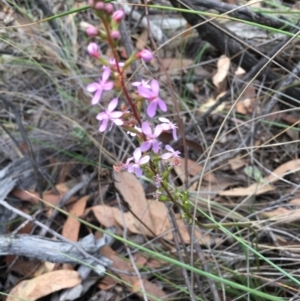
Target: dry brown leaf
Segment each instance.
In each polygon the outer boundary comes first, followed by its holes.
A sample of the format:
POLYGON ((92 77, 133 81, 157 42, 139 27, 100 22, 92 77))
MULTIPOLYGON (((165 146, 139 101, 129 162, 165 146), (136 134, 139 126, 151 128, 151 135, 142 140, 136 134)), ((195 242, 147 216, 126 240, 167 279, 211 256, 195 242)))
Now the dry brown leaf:
MULTIPOLYGON (((114 173, 115 183, 116 187, 123 197, 124 199, 130 206, 131 211, 137 216, 151 229, 153 228, 152 221, 148 207, 148 202, 145 196, 144 190, 139 180, 132 173, 124 172, 120 172, 118 173, 114 173)), ((141 223, 137 221, 136 224, 137 229, 142 228, 141 223)), ((147 229, 146 232, 150 232, 147 229)))
MULTIPOLYGON (((112 260, 113 263, 112 267, 118 270, 124 271, 124 273, 120 273, 119 276, 124 282, 129 284, 128 288, 133 292, 137 293, 141 298, 142 296, 141 292, 140 294, 141 286, 138 276, 132 276, 127 274, 131 273, 135 273, 131 263, 125 260, 120 257, 112 250, 110 246, 106 245, 100 249, 100 254, 112 260)), ((166 293, 159 287, 155 284, 150 282, 146 279, 143 279, 143 285, 146 292, 154 297, 159 299, 168 300, 166 293)), ((151 296, 147 296, 149 300, 155 300, 151 296)))
POLYGON ((174 74, 176 70, 176 72, 180 72, 193 64, 193 60, 189 59, 175 58, 164 58, 166 59, 161 59, 161 61, 166 70, 173 73, 171 74, 174 74))
POLYGON ((256 88, 253 86, 255 85, 251 85, 247 87, 239 97, 240 97, 240 101, 236 104, 236 111, 241 114, 245 114, 244 115, 253 113, 254 107, 255 107, 256 93, 256 88))
POLYGON ((293 205, 299 207, 295 209, 288 209, 284 207, 280 207, 274 210, 263 213, 264 216, 269 218, 273 221, 279 222, 282 223, 291 223, 300 220, 300 198, 295 198, 297 199, 292 199, 288 204, 293 205))
MULTIPOLYGON (((142 223, 130 212, 123 213, 118 208, 114 208, 106 205, 101 205, 95 206, 87 210, 88 213, 91 209, 99 222, 105 227, 114 226, 121 229, 126 225, 127 230, 132 233, 145 235, 150 237, 159 236, 167 240, 173 240, 173 232, 175 232, 169 221, 168 215, 168 211, 164 203, 152 200, 147 200, 145 196, 143 188, 137 178, 133 174, 126 172, 121 172, 114 175, 116 187, 123 197, 126 202, 130 205, 131 210, 144 223, 142 223)), ((190 236, 182 219, 181 218, 176 221, 183 240, 186 244, 190 244, 190 236)), ((196 230, 195 235, 201 244, 211 245, 211 237, 208 235, 202 235, 202 233, 196 230)))
POLYGON ((121 213, 119 209, 106 205, 99 205, 90 208, 86 210, 85 214, 89 213, 91 211, 93 212, 96 218, 99 222, 101 224, 106 227, 108 227, 115 226, 117 229, 117 233, 122 233, 119 230, 124 227, 120 227, 117 223, 115 216, 121 213))
POLYGON ((220 91, 224 91, 224 90, 226 87, 226 78, 228 74, 230 66, 230 60, 227 56, 223 55, 221 55, 217 63, 217 71, 215 75, 213 76, 212 80, 214 84, 218 89, 220 91))
POLYGON ((91 196, 85 196, 81 198, 78 201, 73 204, 69 212, 69 213, 74 216, 68 216, 68 217, 63 227, 62 234, 65 237, 72 241, 77 241, 78 239, 79 232, 80 226, 80 222, 75 218, 73 217, 78 217, 82 215, 84 212, 86 205, 87 202, 90 197, 91 196))
POLYGON ((224 196, 241 196, 258 195, 271 191, 275 189, 275 187, 270 185, 270 184, 259 183, 255 183, 247 187, 243 187, 233 188, 233 189, 220 192, 219 191, 219 195, 224 196))
POLYGON ((280 178, 286 174, 288 174, 299 170, 300 168, 300 159, 296 159, 287 162, 281 165, 277 168, 268 176, 264 178, 263 179, 263 183, 254 183, 251 185, 247 187, 240 187, 220 192, 219 195, 226 196, 242 196, 257 195, 265 193, 271 191, 275 189, 275 187, 271 185, 270 184, 280 180, 280 178))
POLYGON ((54 271, 56 264, 57 263, 54 263, 46 261, 46 262, 41 263, 39 267, 34 273, 34 277, 37 277, 44 274, 54 271))
MULTIPOLYGON (((219 99, 220 98, 225 94, 225 92, 221 92, 214 100, 213 98, 209 98, 205 103, 201 104, 199 108, 198 107, 199 112, 204 113, 214 105, 219 99)), ((225 102, 224 102, 218 106, 214 111, 215 113, 223 111, 225 107, 225 102)))
POLYGON ((274 221, 282 223, 291 223, 300 220, 300 209, 292 210, 287 209, 287 208, 280 207, 276 209, 268 212, 263 213, 263 216, 270 218, 271 221, 274 221))
MULTIPOLYGON (((187 166, 189 175, 193 176, 200 175, 202 170, 203 170, 203 166, 200 165, 196 162, 192 160, 188 159, 187 160, 187 166)), ((212 183, 216 183, 216 179, 214 175, 213 174, 208 172, 203 175, 203 180, 212 183)), ((182 158, 180 168, 182 173, 184 173, 185 169, 185 160, 183 159, 182 158)))
POLYGON ((246 163, 243 159, 239 157, 235 157, 235 158, 229 160, 228 162, 230 166, 231 169, 235 171, 236 170, 246 165, 246 163))
POLYGON ((291 205, 295 205, 300 206, 300 199, 298 198, 294 199, 293 199, 289 202, 291 205))
POLYGON ((236 105, 236 112, 244 115, 253 113, 254 108, 255 104, 255 99, 247 98, 244 99, 239 101, 236 105))
POLYGON ((144 30, 141 35, 139 35, 138 39, 137 37, 136 47, 138 50, 142 50, 145 49, 148 42, 148 30, 144 30))
POLYGON ((33 301, 57 291, 62 289, 71 288, 81 283, 81 279, 79 275, 76 271, 62 270, 58 270, 56 271, 50 272, 29 280, 25 280, 18 283, 10 292, 9 297, 5 300, 10 301, 20 301, 19 297, 20 298, 33 301))

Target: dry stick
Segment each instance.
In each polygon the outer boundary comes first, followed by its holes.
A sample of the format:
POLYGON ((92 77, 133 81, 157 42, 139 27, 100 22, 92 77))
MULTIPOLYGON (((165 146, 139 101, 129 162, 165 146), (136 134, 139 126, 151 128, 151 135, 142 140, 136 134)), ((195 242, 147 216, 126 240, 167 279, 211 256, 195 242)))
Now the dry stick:
POLYGON ((281 94, 281 92, 279 92, 282 86, 284 87, 286 86, 287 87, 291 85, 295 79, 299 79, 300 75, 300 63, 298 63, 293 69, 291 73, 287 75, 285 79, 280 83, 278 85, 275 89, 276 93, 275 92, 271 99, 268 103, 266 107, 263 109, 262 114, 264 115, 269 114, 278 101, 278 99, 281 94))
MULTIPOLYGON (((55 231, 46 226, 41 222, 37 221, 36 219, 31 216, 12 206, 2 199, 0 199, 0 205, 12 211, 18 215, 30 221, 40 227, 47 230, 47 232, 60 239, 62 242, 67 243, 74 247, 74 248, 79 255, 73 256, 74 258, 67 257, 62 254, 60 255, 66 258, 64 262, 75 262, 78 257, 83 259, 87 258, 91 258, 97 263, 104 266, 108 266, 110 264, 109 260, 102 256, 102 259, 96 257, 88 253, 85 248, 86 248, 85 244, 82 245, 78 243, 71 241, 55 231)), ((94 254, 102 246, 97 246, 97 242, 94 238, 94 245, 95 249, 87 250, 94 254)), ((19 253, 19 255, 29 256, 29 258, 31 254, 30 252, 27 254, 19 253)), ((70 249, 63 253, 70 256, 70 249)), ((35 249, 33 248, 34 244, 31 244, 31 252, 35 249)), ((58 254, 54 254, 55 258, 59 255, 58 254)), ((41 253, 46 255, 45 251, 41 253)), ((22 252, 22 247, 19 251, 22 252)), ((46 237, 42 239, 47 240, 46 237)), ((59 257, 56 259, 59 260, 59 257)), ((51 251, 49 255, 51 255, 51 251)), ((37 256, 38 254, 34 255, 37 256)), ((0 246, 1 248, 1 243, 0 246)), ((52 251, 53 253, 53 248, 52 251)))
MULTIPOLYGON (((22 123, 20 113, 18 109, 9 101, 2 96, 1 95, 0 99, 5 105, 6 107, 11 108, 15 116, 18 127, 21 135, 27 148, 29 156, 25 154, 25 153, 18 143, 16 145, 23 155, 29 159, 32 164, 32 166, 35 176, 37 183, 37 188, 39 193, 39 197, 42 198, 43 197, 43 193, 41 183, 41 178, 45 178, 51 186, 52 188, 53 186, 50 180, 41 169, 34 157, 32 147, 22 123)), ((17 140, 13 139, 14 143, 17 140)), ((54 187, 54 191, 58 191, 55 189, 54 187)), ((5 129, 4 125, 2 128, 5 129)))
POLYGON ((278 29, 283 29, 286 31, 291 31, 296 28, 296 26, 287 24, 288 20, 283 19, 276 19, 264 14, 257 13, 245 6, 241 7, 223 2, 218 2, 210 0, 190 0, 192 4, 196 9, 201 10, 204 8, 209 9, 213 9, 221 13, 227 13, 228 11, 232 11, 228 15, 232 17, 244 20, 253 22, 270 27, 278 29))

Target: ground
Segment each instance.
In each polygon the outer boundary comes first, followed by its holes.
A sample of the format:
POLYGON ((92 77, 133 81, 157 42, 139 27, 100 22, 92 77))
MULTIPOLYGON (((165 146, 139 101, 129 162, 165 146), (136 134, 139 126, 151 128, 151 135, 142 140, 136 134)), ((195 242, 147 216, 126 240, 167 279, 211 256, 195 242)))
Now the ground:
MULTIPOLYGON (((101 78, 103 65, 87 52, 88 43, 96 42, 103 58, 112 58, 114 54, 108 42, 98 37, 88 37, 85 30, 92 25, 103 31, 105 26, 85 1, 32 1, 2 1, 0 10, 0 155, 0 293, 6 300, 51 300, 217 300, 300 300, 299 258, 300 180, 299 138, 300 64, 298 1, 183 1, 136 2, 119 4, 126 16, 120 26, 121 36, 116 49, 119 61, 126 61, 134 51, 149 50, 154 54, 150 62, 138 60, 125 71, 123 80, 128 96, 105 90, 99 104, 92 106, 88 85, 101 78), (142 110, 139 118, 154 126, 159 124, 158 117, 167 118, 178 127, 176 140, 172 130, 164 130, 158 137, 161 148, 156 154, 147 150, 142 156, 151 155, 152 163, 143 165, 143 176, 123 170, 127 159, 137 162, 134 152, 139 145, 139 131, 130 132, 138 122, 127 119, 122 127, 114 124, 111 130, 99 131, 99 115, 115 96, 119 101, 116 110, 122 111, 123 121, 140 93, 130 83, 143 79, 150 85, 155 79, 159 84, 159 97, 167 106, 167 112, 158 108, 154 118, 142 110), (157 160, 167 145, 180 153, 181 161, 157 160), (166 171, 171 162, 172 169, 163 175, 153 175, 153 170, 166 171), (158 192, 156 185, 167 188, 158 192)), ((116 80, 115 73, 107 80, 116 80)))

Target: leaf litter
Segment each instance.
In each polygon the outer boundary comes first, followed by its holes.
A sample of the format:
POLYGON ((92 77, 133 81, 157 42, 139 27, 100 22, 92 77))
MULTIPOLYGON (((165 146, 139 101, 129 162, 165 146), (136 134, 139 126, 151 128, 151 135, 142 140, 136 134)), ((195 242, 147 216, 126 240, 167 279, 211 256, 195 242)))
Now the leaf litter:
MULTIPOLYGON (((200 188, 197 180, 188 188, 191 193, 197 192, 202 198, 206 198, 206 204, 221 203, 228 209, 239 210, 239 214, 246 219, 250 213, 262 223, 267 223, 267 227, 256 227, 262 231, 257 233, 259 238, 269 232, 268 241, 274 239, 268 246, 269 250, 274 246, 283 246, 287 250, 292 249, 292 241, 288 235, 292 234, 297 239, 295 230, 299 217, 299 196, 295 187, 299 178, 297 174, 300 165, 295 150, 286 147, 271 148, 268 153, 261 149, 259 158, 266 168, 260 166, 253 169, 252 160, 258 160, 254 153, 250 152, 251 160, 241 151, 237 154, 233 150, 241 146, 232 142, 241 139, 245 145, 243 126, 244 118, 252 118, 261 112, 260 94, 261 88, 256 81, 247 88, 234 109, 236 113, 244 115, 233 118, 229 116, 225 132, 226 139, 224 145, 216 143, 213 156, 228 151, 234 153, 229 159, 225 156, 223 161, 204 173, 200 188), (226 134, 235 126, 242 128, 233 135, 226 134), (252 203, 251 210, 245 201, 249 196, 252 203), (275 230, 280 229, 281 233, 272 235, 273 226, 275 230), (283 201, 279 201, 286 191, 288 195, 283 201), (232 177, 230 182, 226 177, 227 173, 232 177)), ((121 236, 127 231, 127 238, 133 240, 135 236, 145 242, 158 243, 160 239, 167 241, 172 247, 178 234, 169 221, 169 212, 165 205, 145 196, 145 189, 136 178, 128 178, 129 174, 115 174, 115 185, 121 197, 121 203, 117 200, 109 201, 105 198, 101 202, 91 201, 99 188, 98 184, 76 196, 71 196, 63 208, 72 215, 66 218, 58 217, 51 227, 55 227, 69 240, 77 242, 87 230, 77 218, 84 218, 105 228, 113 225, 121 236), (88 214, 93 212, 95 219, 88 214)), ((57 107, 51 105, 62 96, 50 93, 45 88, 53 83, 43 83, 27 90, 23 85, 19 89, 32 107, 25 107, 24 121, 30 126, 30 118, 26 114, 33 110, 34 129, 29 133, 32 141, 47 134, 43 142, 50 142, 55 146, 60 143, 62 149, 70 150, 72 143, 79 146, 74 153, 83 151, 82 141, 66 140, 66 144, 56 139, 63 137, 56 133, 71 131, 76 123, 63 121, 62 126, 57 128, 57 120, 61 120, 61 108, 65 108, 67 112, 78 110, 79 117, 74 115, 74 120, 81 119, 85 110, 72 103, 72 109, 63 101, 57 103, 57 107), (39 107, 35 112, 36 103, 44 105, 39 107), (36 97, 37 91, 46 91, 36 97), (47 128, 43 126, 50 123, 47 128)), ((13 295, 32 300, 75 286, 83 281, 68 263, 60 265, 48 262, 28 261, 21 257, 6 256, 7 265, 14 264, 11 270, 31 279, 19 282, 9 291, 13 295)), ((235 85, 231 80, 230 67, 234 71, 235 66, 226 56, 219 56, 214 67, 200 63, 205 73, 205 82, 192 76, 186 82, 192 81, 192 91, 198 95, 186 97, 194 106, 183 105, 183 109, 189 111, 181 116, 187 124, 212 107, 228 89, 235 85), (212 80, 213 90, 208 81, 212 80), (192 119, 189 110, 194 114, 192 119)), ((167 299, 164 290, 169 285, 150 279, 142 274, 142 279, 137 276, 132 264, 122 248, 116 249, 107 245, 101 249, 106 257, 112 259, 116 271, 123 270, 118 274, 119 279, 107 276, 98 281, 98 287, 103 290, 119 290, 124 280, 131 286, 127 288, 131 293, 138 292, 140 299, 141 279, 146 292, 158 298, 167 299)), ((240 249, 226 236, 216 242, 220 245, 214 246, 210 234, 198 231, 195 227, 197 240, 203 248, 213 273, 223 273, 222 268, 225 264, 225 273, 231 272, 232 265, 242 267, 245 263, 253 269, 253 275, 258 276, 256 266, 252 265, 251 256, 246 261, 240 260, 244 251, 240 249), (219 264, 218 270, 214 270, 214 263, 219 264)), ((231 104, 227 102, 220 105, 206 120, 205 126, 201 128, 207 141, 203 142, 199 134, 192 131, 187 134, 187 142, 192 159, 188 159, 188 180, 197 178, 203 171, 203 162, 198 164, 198 157, 203 155, 214 139, 214 135, 224 119, 223 115, 231 104)), ((83 58, 81 51, 82 46, 79 42, 82 37, 75 25, 76 19, 72 16, 67 18, 70 26, 70 43, 76 62, 67 61, 53 50, 54 38, 41 40, 35 47, 27 47, 30 51, 30 56, 38 61, 43 57, 57 67, 56 72, 63 71, 59 76, 67 81, 65 74, 73 74, 73 70, 67 68, 71 63, 78 64, 77 60, 83 58), (37 51, 42 48, 42 52, 37 51)), ((55 187, 59 193, 48 188, 44 190, 43 196, 44 204, 42 208, 44 221, 50 217, 54 209, 46 204, 58 205, 60 201, 75 185, 77 181, 67 181, 75 178, 73 164, 66 161, 55 187)), ((161 59, 170 74, 181 78, 183 84, 195 61, 188 57, 180 58, 177 54, 161 59)), ((40 194, 36 191, 18 187, 11 192, 11 196, 21 201, 16 207, 30 214, 32 209, 41 204, 40 194)), ((47 33, 36 24, 17 29, 17 34, 26 36, 27 41, 22 45, 22 49, 30 45, 29 35, 37 34, 39 38, 47 33)), ((190 247, 190 237, 180 213, 175 212, 176 223, 186 245, 190 247)), ((253 143, 257 146, 278 132, 269 126, 257 137, 253 136, 253 143)), ((148 46, 148 29, 142 29, 141 33, 134 34, 138 47, 148 46)), ((89 101, 83 87, 84 83, 72 80, 71 89, 77 85, 79 98, 88 105, 89 101)), ((285 112, 274 121, 282 121, 292 124, 298 122, 296 109, 294 116, 285 112)), ((171 177, 177 184, 185 181, 184 174, 184 162, 171 177)), ((134 253, 134 262, 141 271, 152 258, 141 258, 139 253, 134 253)), ((16 224, 21 227, 16 233, 36 233, 34 224, 31 222, 23 225, 16 224)), ((223 223, 231 215, 211 210, 208 204, 204 210, 211 213, 216 218, 222 216, 223 220, 217 220, 223 223)), ((270 272, 269 276, 273 292, 274 286, 279 285, 283 289, 287 287, 286 283, 279 281, 270 272)), ((294 141, 297 137, 296 128, 286 132, 288 136, 278 142, 294 141)), ((17 66, 11 73, 13 79, 6 80, 6 84, 10 82, 15 85, 15 81, 21 73, 17 66)), ((241 75, 238 66, 233 80, 242 80, 247 73, 244 69, 241 75)), ((156 29, 158 40, 163 38, 162 28, 154 26, 158 22, 150 23, 156 29)), ((10 56, 3 66, 10 68, 10 64, 15 64, 15 54, 10 56)), ((21 24, 29 23, 25 16, 17 14, 15 18, 21 24)), ((90 74, 97 72, 91 62, 84 60, 90 74)), ((142 27, 147 28, 146 17, 134 14, 134 18, 143 19, 142 27)), ((150 269, 158 269, 166 263, 157 263, 150 269)), ((99 143, 90 145, 84 151, 92 156, 89 150, 99 143)), ((36 85, 32 76, 25 75, 31 79, 29 87, 36 85)), ((209 60, 214 56, 213 49, 209 48, 209 60)), ((17 98, 14 102, 24 106, 24 101, 17 98)), ((92 122, 85 120, 87 128, 91 129, 92 122)), ((14 225, 8 225, 8 231, 15 231, 14 225)), ((121 57, 126 57, 124 49, 120 48, 121 57)), ((295 263, 291 256, 282 259, 295 263)), ((206 279, 202 278, 203 287, 208 287, 206 279)), ((7 124, 9 129, 13 124, 9 117, 7 124)), ((209 229, 215 234, 224 235, 217 230, 209 229)), ((282 59, 291 64, 292 59, 286 57, 282 59)), ((8 158, 13 155, 10 150, 5 152, 8 158)), ((196 216, 201 221, 208 222, 202 216, 196 216)), ((161 72, 160 66, 153 64, 157 71, 161 72)), ((18 37, 14 32, 10 37, 14 39, 18 37)), ((249 243, 254 244, 250 233, 249 243)), ((180 82, 180 89, 184 90, 184 85, 180 82)), ((12 295, 6 300, 15 300, 12 295)), ((199 76, 198 71, 199 65, 194 72, 199 76)), ((244 229, 237 225, 242 234, 244 229)), ((241 281, 242 273, 236 281, 241 281)), ((238 1, 226 1, 233 3, 238 4, 238 1)), ((226 295, 227 300, 234 299, 226 295)), ((69 95, 71 100, 76 95, 69 95)), ((250 127, 245 127, 248 134, 250 127)), ((40 151, 40 146, 33 151, 40 151)), ((168 137, 168 143, 173 139, 168 137)), ((236 227, 231 224, 231 230, 236 227)), ((112 153, 116 150, 108 150, 112 153)))

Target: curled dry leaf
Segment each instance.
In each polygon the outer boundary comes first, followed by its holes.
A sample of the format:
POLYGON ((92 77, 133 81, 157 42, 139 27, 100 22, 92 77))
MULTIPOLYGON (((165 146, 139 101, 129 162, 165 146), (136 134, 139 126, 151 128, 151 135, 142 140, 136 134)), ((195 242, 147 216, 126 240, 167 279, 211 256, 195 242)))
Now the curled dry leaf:
MULTIPOLYGON (((192 176, 201 175, 201 171, 203 170, 203 166, 200 165, 196 162, 192 160, 188 159, 187 160, 187 167, 189 175, 192 176)), ((213 183, 217 183, 217 181, 215 177, 212 172, 208 172, 203 175, 203 180, 207 182, 213 183)), ((185 161, 183 158, 181 161, 181 165, 176 169, 175 170, 178 175, 183 174, 184 176, 185 168, 185 161)))
POLYGON ((289 174, 300 170, 300 159, 295 159, 297 160, 292 160, 285 163, 281 165, 277 168, 268 176, 262 179, 263 183, 255 183, 247 187, 240 187, 225 191, 219 192, 219 195, 226 196, 241 196, 258 195, 271 191, 275 189, 276 188, 270 184, 280 180, 284 175, 289 174))
MULTIPOLYGON (((173 240, 175 231, 170 223, 168 216, 168 211, 164 203, 146 199, 143 188, 137 178, 133 174, 125 172, 115 173, 116 187, 123 197, 126 202, 130 205, 131 211, 142 221, 140 221, 130 212, 122 213, 119 209, 104 205, 100 205, 92 207, 88 211, 92 210, 99 222, 106 227, 115 226, 119 229, 123 229, 124 225, 126 225, 127 230, 136 234, 142 234, 149 237, 159 236, 167 240, 173 240)), ((183 220, 179 217, 177 220, 177 225, 184 242, 188 245, 190 242, 190 237, 183 220)), ((195 236, 200 244, 209 245, 213 242, 209 235, 203 234, 195 228, 195 236)))
POLYGON ((278 223, 291 223, 300 220, 300 199, 294 199, 289 202, 289 204, 293 206, 288 206, 291 208, 281 207, 280 207, 274 210, 262 213, 264 214, 262 215, 269 218, 273 221, 275 221, 278 223))
POLYGON ((72 215, 68 217, 63 227, 62 234, 65 237, 72 241, 77 241, 78 239, 79 232, 80 226, 80 222, 74 217, 78 217, 80 216, 84 213, 86 205, 87 202, 90 197, 91 196, 85 196, 83 197, 73 204, 69 212, 72 215))
MULTIPOLYGON (((123 272, 118 275, 122 279, 121 283, 128 284, 128 288, 133 292, 137 293, 141 298, 142 296, 141 289, 142 291, 141 282, 143 280, 143 286, 147 294, 149 300, 158 300, 156 299, 168 300, 166 293, 157 285, 148 281, 149 280, 145 279, 140 280, 137 275, 129 275, 132 274, 136 274, 131 263, 117 255, 111 248, 110 246, 106 245, 100 249, 100 254, 108 258, 113 262, 113 268, 114 268, 123 272)), ((107 282, 112 282, 107 279, 112 277, 108 276, 105 276, 107 282)))
POLYGON ((50 294, 58 291, 62 289, 71 288, 81 283, 81 279, 79 275, 76 271, 62 270, 58 270, 56 271, 50 272, 34 278, 29 280, 25 280, 18 283, 10 292, 9 296, 6 300, 8 301, 29 300, 33 301, 50 294))
POLYGON ((226 87, 226 78, 228 74, 230 66, 230 59, 224 55, 221 55, 219 59, 217 65, 217 71, 215 75, 213 76, 212 80, 214 84, 219 90, 220 91, 222 90, 223 92, 226 87))

